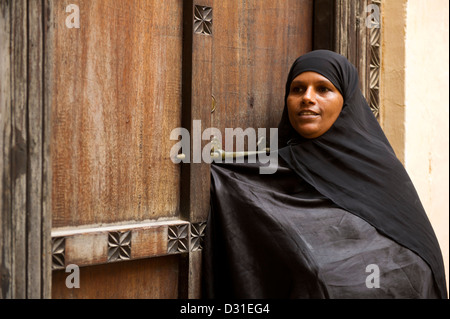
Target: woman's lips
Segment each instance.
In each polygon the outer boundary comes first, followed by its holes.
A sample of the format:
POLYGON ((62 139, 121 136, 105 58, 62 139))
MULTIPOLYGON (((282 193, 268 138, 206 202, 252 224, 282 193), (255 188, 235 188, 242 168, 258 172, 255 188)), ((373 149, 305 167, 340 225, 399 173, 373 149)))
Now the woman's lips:
POLYGON ((303 110, 305 111, 300 111, 298 114, 299 117, 303 119, 312 119, 316 118, 319 114, 313 111, 309 110, 303 110))

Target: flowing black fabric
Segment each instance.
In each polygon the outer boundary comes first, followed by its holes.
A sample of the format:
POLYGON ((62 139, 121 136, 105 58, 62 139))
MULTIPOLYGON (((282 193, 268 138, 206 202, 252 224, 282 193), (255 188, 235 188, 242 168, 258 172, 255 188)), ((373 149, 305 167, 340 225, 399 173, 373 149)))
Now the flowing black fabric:
POLYGON ((211 169, 211 212, 206 230, 203 252, 204 259, 203 268, 204 298, 269 299, 301 299, 409 298, 437 298, 438 294, 430 267, 415 253, 378 233, 376 229, 360 218, 340 208, 299 177, 280 159, 278 171, 272 175, 259 175, 259 164, 214 164, 211 169), (377 288, 369 288, 366 282, 370 273, 366 270, 369 265, 379 266, 379 284, 377 288))
MULTIPOLYGON (((258 175, 254 165, 221 164, 212 166, 211 212, 208 223, 205 241, 205 293, 207 297, 322 298, 342 298, 367 294, 367 298, 375 298, 374 291, 382 298, 432 298, 434 289, 428 279, 423 261, 430 266, 439 297, 447 298, 443 259, 437 239, 409 176, 395 154, 358 87, 357 69, 344 57, 331 51, 319 50, 305 54, 294 62, 288 77, 283 115, 279 127, 279 142, 280 170, 274 175, 258 175), (305 71, 316 72, 328 78, 341 93, 344 99, 344 106, 334 125, 323 135, 314 139, 302 138, 290 125, 286 103, 292 80, 305 71), (359 276, 358 284, 353 285, 351 270, 335 271, 342 279, 331 278, 327 268, 331 264, 320 257, 324 254, 339 261, 349 251, 355 252, 347 269, 361 268, 366 252, 355 248, 341 250, 340 241, 347 241, 354 235, 358 242, 366 242, 367 251, 372 251, 366 257, 384 265, 393 264, 392 252, 402 250, 402 256, 413 253, 404 258, 405 266, 395 262, 401 272, 411 274, 405 279, 388 267, 383 272, 386 291, 366 289, 359 276), (328 230, 339 229, 338 235, 329 237, 331 250, 322 250, 327 232, 321 235, 318 227, 314 237, 308 237, 304 231, 316 223, 314 217, 328 230), (357 219, 347 228, 340 224, 329 224, 330 216, 349 213, 357 219), (330 282, 339 282, 338 286, 348 282, 349 289, 332 290, 330 282), (415 276, 425 284, 420 287, 411 281, 415 276), (361 228, 373 234, 372 238, 364 238, 361 228), (414 296, 408 286, 423 290, 414 296), (414 265, 415 272, 408 269, 407 264, 414 265), (383 242, 380 246, 374 245, 372 241, 383 242), (308 215, 311 206, 316 213, 308 215)), ((353 220, 347 216, 345 220, 353 220)))

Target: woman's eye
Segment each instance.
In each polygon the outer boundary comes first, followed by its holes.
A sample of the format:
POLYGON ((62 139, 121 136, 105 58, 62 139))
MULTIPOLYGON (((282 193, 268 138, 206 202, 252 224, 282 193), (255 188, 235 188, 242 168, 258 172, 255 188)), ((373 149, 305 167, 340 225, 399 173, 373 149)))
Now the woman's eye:
POLYGON ((299 87, 292 87, 291 90, 292 91, 290 92, 297 93, 301 92, 301 88, 299 87))
POLYGON ((319 92, 324 93, 331 91, 329 88, 325 87, 319 87, 319 92))

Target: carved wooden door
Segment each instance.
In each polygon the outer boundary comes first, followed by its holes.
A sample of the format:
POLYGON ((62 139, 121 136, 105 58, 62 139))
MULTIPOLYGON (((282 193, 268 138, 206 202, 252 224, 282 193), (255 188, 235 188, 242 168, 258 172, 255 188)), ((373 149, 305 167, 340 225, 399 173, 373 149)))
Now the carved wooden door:
POLYGON ((283 105, 284 85, 290 64, 296 57, 312 49, 312 0, 203 0, 45 0, 45 66, 47 70, 46 101, 51 106, 52 230, 53 259, 52 298, 200 298, 202 234, 209 209, 209 165, 205 163, 174 164, 169 156, 174 142, 170 140, 170 132, 179 126, 192 130, 194 120, 201 120, 202 129, 213 126, 219 128, 276 127, 283 105), (216 110, 210 112, 213 99, 216 110))

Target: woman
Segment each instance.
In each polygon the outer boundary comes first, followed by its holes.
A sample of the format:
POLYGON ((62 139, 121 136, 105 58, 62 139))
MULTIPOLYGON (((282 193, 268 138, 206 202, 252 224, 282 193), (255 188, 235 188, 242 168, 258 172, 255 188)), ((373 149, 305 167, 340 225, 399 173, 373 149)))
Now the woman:
POLYGON ((356 69, 345 57, 330 51, 318 50, 306 54, 297 59, 291 68, 286 85, 285 106, 279 126, 279 167, 275 175, 259 175, 259 164, 212 164, 211 210, 206 231, 204 253, 204 293, 207 298, 442 298, 447 296, 443 262, 438 242, 410 178, 396 156, 358 87, 358 75, 356 69))

